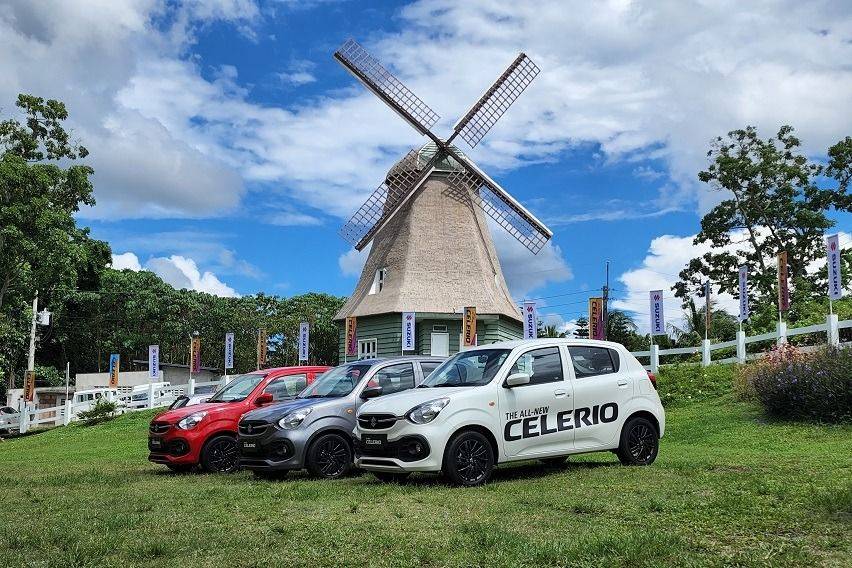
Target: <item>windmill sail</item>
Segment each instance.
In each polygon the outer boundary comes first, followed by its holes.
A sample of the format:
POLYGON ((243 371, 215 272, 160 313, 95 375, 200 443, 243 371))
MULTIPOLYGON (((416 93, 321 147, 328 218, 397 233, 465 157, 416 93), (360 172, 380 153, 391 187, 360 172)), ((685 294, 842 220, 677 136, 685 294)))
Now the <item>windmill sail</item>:
POLYGON ((412 92, 397 78, 353 39, 349 39, 334 53, 334 57, 349 71, 370 90, 402 117, 422 135, 429 135, 429 129, 438 121, 439 117, 430 107, 412 92))
POLYGON ((486 134, 533 80, 540 71, 533 61, 522 52, 517 57, 504 72, 460 120, 454 125, 453 130, 471 146, 475 147, 486 134))

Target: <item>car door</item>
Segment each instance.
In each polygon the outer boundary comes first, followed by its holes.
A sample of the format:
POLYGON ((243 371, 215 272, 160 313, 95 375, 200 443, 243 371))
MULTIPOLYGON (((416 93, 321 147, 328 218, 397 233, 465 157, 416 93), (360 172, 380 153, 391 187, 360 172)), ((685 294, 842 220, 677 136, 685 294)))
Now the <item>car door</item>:
POLYGON ((532 348, 522 353, 511 363, 506 377, 516 373, 526 373, 531 376, 528 384, 507 388, 504 377, 502 387, 498 393, 502 436, 505 454, 510 457, 530 456, 570 451, 573 445, 573 434, 570 425, 573 406, 570 380, 566 380, 566 365, 563 350, 557 345, 532 348))
POLYGON ((586 345, 569 345, 568 350, 572 364, 574 404, 574 445, 577 450, 610 447, 617 442, 623 420, 622 410, 633 395, 633 383, 622 365, 618 351, 610 347, 586 345))
POLYGON ((278 377, 271 380, 263 390, 262 393, 268 393, 273 395, 274 402, 288 400, 300 393, 307 387, 307 374, 295 374, 278 377))

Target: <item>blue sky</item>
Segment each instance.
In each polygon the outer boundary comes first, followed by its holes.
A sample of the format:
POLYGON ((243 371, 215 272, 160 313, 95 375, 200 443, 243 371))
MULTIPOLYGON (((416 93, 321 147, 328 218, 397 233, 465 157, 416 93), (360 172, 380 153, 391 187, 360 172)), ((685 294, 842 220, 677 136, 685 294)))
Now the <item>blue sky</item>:
MULTIPOLYGON (((104 1, 84 9, 75 2, 0 2, 0 93, 5 111, 18 91, 66 100, 75 134, 90 148, 98 206, 82 212, 79 220, 112 245, 118 266, 153 270, 174 285, 229 295, 259 292, 286 295, 318 290, 346 296, 355 285, 362 255, 353 253, 336 230, 379 182, 394 160, 424 141, 331 59, 335 47, 353 36, 390 67, 442 117, 436 130, 443 133, 522 49, 542 68, 541 74, 471 156, 554 231, 553 243, 534 258, 497 230, 494 236, 513 296, 543 298, 541 314, 564 326, 585 310, 585 290, 601 287, 608 259, 617 307, 647 313, 647 290, 671 285, 678 270, 695 252, 690 243, 702 214, 723 196, 696 182, 711 137, 754 123, 767 138, 783 123, 795 125, 808 154, 818 158, 852 125, 848 96, 852 89, 852 10, 832 3, 714 4, 618 2, 567 7, 562 1, 537 3, 425 0, 413 2, 264 2, 229 0, 161 4, 152 0, 104 1)), ((839 229, 849 230, 850 217, 839 218, 839 229)))

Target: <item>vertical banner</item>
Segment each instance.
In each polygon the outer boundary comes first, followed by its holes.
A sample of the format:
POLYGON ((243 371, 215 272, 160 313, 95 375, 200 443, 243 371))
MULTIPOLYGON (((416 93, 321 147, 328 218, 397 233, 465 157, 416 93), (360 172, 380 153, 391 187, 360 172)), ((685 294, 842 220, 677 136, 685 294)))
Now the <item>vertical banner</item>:
POLYGON ((346 356, 357 356, 358 352, 357 337, 357 320, 355 316, 350 316, 345 319, 346 333, 346 356))
POLYGON ((268 338, 266 329, 258 329, 257 348, 257 369, 262 369, 266 365, 267 359, 268 338))
POLYGON ((589 299, 589 338, 592 339, 602 340, 604 336, 603 305, 603 297, 594 297, 589 299))
POLYGON ((149 379, 155 379, 159 378, 159 345, 149 345, 149 379))
POLYGON ((706 280, 704 284, 705 310, 705 337, 709 339, 712 323, 712 303, 711 294, 712 290, 710 281, 706 280))
POLYGON ((826 244, 827 254, 828 280, 829 299, 833 300, 838 300, 842 298, 843 294, 842 284, 840 246, 839 243, 839 235, 835 235, 828 237, 826 244))
POLYGON ((225 344, 224 363, 224 367, 226 370, 234 368, 234 356, 235 340, 235 336, 233 332, 229 332, 225 334, 225 344))
POLYGON ((34 400, 35 382, 35 371, 26 371, 25 375, 24 390, 24 398, 25 402, 31 402, 34 400))
POLYGON ((666 335, 665 324, 663 294, 662 290, 650 291, 650 327, 652 335, 666 335))
POLYGON ((471 347, 476 345, 477 324, 476 317, 476 308, 471 306, 464 308, 463 327, 463 347, 471 347))
POLYGON ((415 350, 415 312, 402 312, 402 334, 401 338, 402 344, 402 351, 411 351, 415 350))
POLYGON ((201 369, 201 342, 200 337, 193 337, 191 344, 191 373, 199 373, 201 369))
POLYGON ((524 339, 537 339, 537 310, 536 303, 531 301, 527 301, 523 303, 524 331, 524 339))
POLYGON ((309 322, 301 322, 299 330, 299 361, 307 362, 309 357, 309 322))
POLYGON ((739 267, 739 318, 740 322, 746 321, 749 317, 748 283, 748 268, 745 264, 739 267))
POLYGON ((119 368, 120 358, 119 354, 111 354, 109 362, 109 388, 117 388, 119 381, 119 368))
POLYGON ((779 253, 777 261, 778 265, 778 307, 781 312, 789 310, 790 306, 790 296, 788 272, 788 262, 787 252, 785 251, 779 253))

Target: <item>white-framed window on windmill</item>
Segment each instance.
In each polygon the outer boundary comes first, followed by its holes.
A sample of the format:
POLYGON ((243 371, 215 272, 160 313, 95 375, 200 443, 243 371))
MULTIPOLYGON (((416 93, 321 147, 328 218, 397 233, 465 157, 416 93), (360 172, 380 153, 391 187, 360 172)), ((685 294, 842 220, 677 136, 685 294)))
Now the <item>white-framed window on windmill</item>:
POLYGON ((371 359, 377 357, 377 341, 376 337, 371 339, 358 340, 358 359, 371 359))
POLYGON ((381 268, 375 271, 374 278, 369 294, 375 294, 381 292, 384 287, 387 275, 387 268, 381 268))

